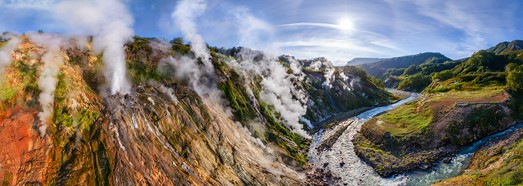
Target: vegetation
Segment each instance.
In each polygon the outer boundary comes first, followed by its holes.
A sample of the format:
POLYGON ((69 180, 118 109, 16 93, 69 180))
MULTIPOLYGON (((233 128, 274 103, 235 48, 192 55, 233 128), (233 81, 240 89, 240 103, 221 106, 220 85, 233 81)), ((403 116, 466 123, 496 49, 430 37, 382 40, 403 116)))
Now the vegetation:
POLYGON ((158 70, 158 66, 163 56, 153 56, 153 48, 149 45, 150 39, 135 36, 133 42, 127 44, 127 52, 129 53, 127 63, 128 74, 131 79, 134 83, 143 83, 152 80, 158 81, 169 78, 169 74, 163 74, 158 70))
MULTIPOLYGON (((252 101, 246 90, 244 79, 224 62, 217 58, 216 53, 213 53, 213 62, 215 65, 215 69, 218 74, 225 77, 224 80, 218 83, 218 87, 222 92, 229 103, 229 106, 232 108, 235 120, 240 121, 245 126, 257 137, 266 143, 270 143, 275 144, 283 149, 288 155, 292 159, 302 165, 307 164, 306 151, 308 144, 304 138, 294 133, 289 129, 283 125, 279 113, 276 112, 272 106, 260 101, 256 104, 252 101), (252 126, 257 122, 262 122, 266 129, 259 130, 259 126, 252 126)), ((257 79, 260 80, 249 85, 254 95, 254 99, 260 100, 259 96, 261 79, 257 79)))
POLYGON ((354 137, 355 151, 358 156, 375 168, 380 175, 387 176, 409 170, 419 169, 420 167, 429 166, 443 157, 457 151, 458 147, 469 144, 481 138, 504 129, 511 124, 511 119, 504 111, 510 106, 504 101, 509 98, 503 87, 490 87, 472 91, 453 91, 442 93, 425 94, 420 100, 413 101, 374 118, 363 124, 360 132, 354 137))
POLYGON ((403 90, 415 92, 420 92, 432 82, 431 77, 427 75, 417 74, 415 75, 404 78, 402 81, 401 80, 397 88, 403 90))
POLYGON ((371 75, 379 78, 386 79, 386 73, 390 68, 392 72, 388 72, 398 75, 405 73, 405 68, 410 67, 406 74, 415 74, 419 70, 416 66, 424 63, 429 64, 438 64, 443 63, 446 61, 450 61, 450 59, 443 55, 439 53, 421 53, 421 54, 406 56, 387 59, 374 63, 366 64, 361 65, 362 68, 371 75), (399 73, 393 69, 404 69, 399 73))
POLYGON ((406 104, 385 114, 378 116, 377 119, 381 121, 376 127, 380 128, 380 130, 388 132, 393 136, 398 137, 403 137, 424 132, 432 121, 434 112, 430 107, 421 107, 414 102, 410 102, 406 104))
POLYGON ((513 40, 515 41, 507 42, 502 42, 493 47, 489 48, 487 51, 497 54, 500 54, 509 52, 523 49, 523 41, 521 40, 513 40))
POLYGON ((435 185, 521 185, 523 182, 523 140, 520 135, 518 139, 511 139, 518 136, 518 133, 513 133, 509 139, 503 139, 495 144, 487 146, 475 153, 474 157, 467 171, 465 171, 462 175, 436 183, 435 185))
POLYGON ((506 81, 507 81, 507 88, 511 91, 515 93, 523 93, 523 65, 521 65, 521 66, 509 68, 510 72, 508 73, 506 81))

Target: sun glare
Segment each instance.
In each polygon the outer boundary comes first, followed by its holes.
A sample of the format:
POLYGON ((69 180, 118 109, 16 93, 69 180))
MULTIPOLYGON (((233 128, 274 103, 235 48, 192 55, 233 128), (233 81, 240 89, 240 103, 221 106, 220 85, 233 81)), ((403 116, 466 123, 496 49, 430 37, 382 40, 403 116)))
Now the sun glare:
POLYGON ((339 19, 337 23, 337 28, 344 31, 349 31, 354 29, 354 22, 350 19, 345 17, 340 19, 339 19))

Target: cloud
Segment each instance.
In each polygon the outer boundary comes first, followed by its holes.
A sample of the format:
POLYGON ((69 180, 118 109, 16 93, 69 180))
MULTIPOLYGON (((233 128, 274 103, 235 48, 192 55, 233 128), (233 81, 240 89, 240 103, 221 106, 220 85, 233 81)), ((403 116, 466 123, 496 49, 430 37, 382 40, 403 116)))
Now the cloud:
POLYGON ((407 1, 403 0, 397 1, 392 1, 387 1, 397 17, 396 30, 401 31, 394 39, 414 52, 423 52, 420 50, 428 50, 441 52, 453 58, 460 58, 467 57, 478 50, 485 49, 498 43, 506 39, 518 39, 509 37, 514 29, 515 11, 515 1, 500 3, 492 0, 480 1, 472 1, 468 0, 460 1, 452 1, 448 0, 440 1, 429 1, 425 0, 407 1), (424 43, 430 43, 430 45, 421 45, 424 43), (412 49, 415 45, 418 49, 412 49))
POLYGON ((273 43, 275 41, 273 40, 275 33, 275 29, 273 25, 251 14, 249 9, 245 7, 240 6, 233 9, 231 13, 234 17, 236 25, 236 30, 238 34, 239 38, 239 45, 241 46, 250 48, 258 50, 263 50, 267 52, 271 52, 275 53, 279 51, 273 43))
POLYGON ((345 29, 339 26, 341 25, 328 23, 323 23, 305 22, 296 22, 298 23, 294 23, 282 24, 278 26, 281 27, 323 27, 328 28, 341 29, 339 30, 345 29))
POLYGON ((14 9, 24 9, 43 10, 48 10, 52 9, 53 5, 54 5, 59 1, 55 0, 8 0, 2 1, 0 1, 0 7, 3 6, 7 8, 14 9))

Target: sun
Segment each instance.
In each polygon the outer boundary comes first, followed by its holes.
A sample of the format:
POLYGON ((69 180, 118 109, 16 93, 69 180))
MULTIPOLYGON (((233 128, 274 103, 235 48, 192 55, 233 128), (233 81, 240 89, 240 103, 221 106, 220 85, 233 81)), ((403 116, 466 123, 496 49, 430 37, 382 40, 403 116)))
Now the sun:
POLYGON ((336 27, 341 30, 345 31, 349 31, 354 29, 354 21, 346 17, 342 17, 344 18, 340 18, 337 22, 336 27))

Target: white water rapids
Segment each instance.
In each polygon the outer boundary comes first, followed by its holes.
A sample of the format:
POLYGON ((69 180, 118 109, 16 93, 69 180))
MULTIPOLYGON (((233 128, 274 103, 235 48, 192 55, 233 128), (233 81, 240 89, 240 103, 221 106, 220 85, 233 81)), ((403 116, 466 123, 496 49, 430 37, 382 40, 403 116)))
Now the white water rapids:
POLYGON ((363 161, 355 154, 352 139, 366 121, 379 114, 400 106, 419 97, 419 94, 411 94, 408 98, 391 105, 375 108, 361 114, 355 117, 350 118, 329 129, 321 130, 313 136, 313 140, 310 147, 309 154, 310 163, 316 168, 322 168, 330 170, 333 176, 341 178, 335 185, 429 185, 434 182, 459 175, 461 171, 467 167, 473 154, 477 149, 488 141, 503 135, 518 128, 522 128, 523 124, 519 124, 504 131, 487 137, 474 143, 472 146, 465 147, 456 155, 452 159, 450 163, 437 163, 434 167, 427 171, 414 171, 388 178, 384 178, 378 175, 371 166, 367 164, 363 161), (346 129, 333 144, 331 148, 327 148, 320 152, 318 151, 318 147, 326 141, 339 130, 344 130, 345 126, 346 129))

